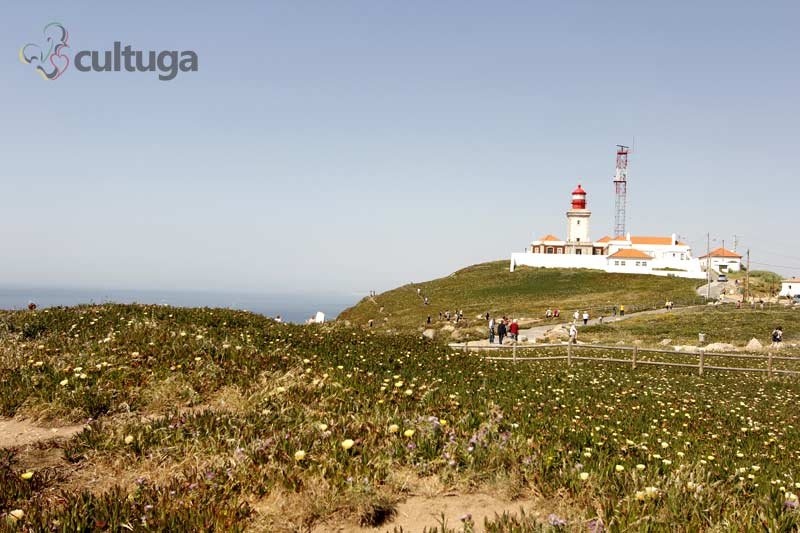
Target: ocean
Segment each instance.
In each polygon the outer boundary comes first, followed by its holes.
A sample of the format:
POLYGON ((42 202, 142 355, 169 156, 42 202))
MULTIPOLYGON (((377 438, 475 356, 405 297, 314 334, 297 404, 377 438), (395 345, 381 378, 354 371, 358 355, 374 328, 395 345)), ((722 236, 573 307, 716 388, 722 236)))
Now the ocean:
POLYGON ((285 321, 301 324, 321 310, 326 316, 326 321, 334 319, 342 311, 358 302, 366 294, 346 293, 259 294, 258 293, 197 291, 155 290, 64 289, 53 288, 0 288, 0 309, 25 309, 31 301, 41 308, 85 304, 120 303, 164 304, 180 307, 213 307, 245 310, 271 317, 279 315, 285 321))

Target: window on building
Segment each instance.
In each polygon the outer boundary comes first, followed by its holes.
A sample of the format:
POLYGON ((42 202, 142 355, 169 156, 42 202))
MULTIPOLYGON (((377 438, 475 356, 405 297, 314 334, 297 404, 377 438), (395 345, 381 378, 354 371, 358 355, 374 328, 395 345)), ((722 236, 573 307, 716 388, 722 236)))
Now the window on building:
POLYGON ((558 247, 556 251, 557 254, 563 254, 564 250, 563 247, 558 247))
POLYGON ((551 247, 547 247, 546 249, 546 253, 549 254, 553 254, 554 252, 553 248, 551 247))
POLYGON ((625 266, 626 265, 626 261, 622 261, 620 262, 621 266, 625 266))
POLYGON ((577 225, 580 225, 580 220, 577 220, 577 225))
POLYGON ((582 255, 582 249, 577 249, 576 248, 575 253, 578 255, 582 255))
POLYGON ((620 262, 617 260, 615 260, 614 263, 615 266, 619 266, 620 262))
POLYGON ((647 262, 645 261, 643 261, 641 266, 645 267, 647 266, 647 262))
POLYGON ((576 238, 576 242, 580 242, 580 238, 576 238))

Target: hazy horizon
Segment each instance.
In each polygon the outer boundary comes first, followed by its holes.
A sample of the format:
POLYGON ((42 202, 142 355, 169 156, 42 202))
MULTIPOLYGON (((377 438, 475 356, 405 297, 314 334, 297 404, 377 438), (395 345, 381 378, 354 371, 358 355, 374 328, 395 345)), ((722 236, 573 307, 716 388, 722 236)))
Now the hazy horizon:
POLYGON ((610 6, 590 2, 470 4, 452 1, 297 3, 261 2, 210 3, 142 1, 135 5, 46 1, 0 5, 7 30, 0 35, 1 219, 0 286, 239 292, 258 294, 364 294, 446 275, 468 265, 508 257, 542 234, 565 235, 569 192, 580 182, 587 191, 593 239, 612 232, 614 145, 636 143, 630 158, 628 228, 636 235, 678 235, 703 256, 709 231, 713 245, 752 251, 752 268, 800 276, 792 192, 800 162, 796 148, 800 82, 796 58, 800 43, 800 5, 793 3, 678 2, 653 6, 628 1, 610 6), (71 58, 80 50, 111 50, 117 41, 139 50, 195 50, 199 68, 163 82, 151 72, 79 72, 73 63, 57 81, 45 81, 19 59, 20 47, 43 40, 43 27, 54 20, 68 29, 71 58))

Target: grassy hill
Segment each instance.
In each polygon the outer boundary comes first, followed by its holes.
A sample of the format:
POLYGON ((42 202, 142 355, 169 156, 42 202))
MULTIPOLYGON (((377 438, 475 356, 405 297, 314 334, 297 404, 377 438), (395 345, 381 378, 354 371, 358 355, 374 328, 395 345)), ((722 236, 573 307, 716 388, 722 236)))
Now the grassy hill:
POLYGON ((520 267, 513 273, 509 272, 508 261, 498 261, 471 266, 458 271, 446 277, 426 282, 406 285, 361 301, 353 307, 342 312, 338 318, 362 326, 372 319, 377 327, 402 330, 416 330, 424 326, 429 314, 436 327, 444 324, 438 321, 439 312, 463 310, 467 324, 477 324, 476 317, 488 312, 494 316, 506 316, 523 319, 523 324, 532 324, 541 319, 548 308, 559 308, 565 317, 578 309, 588 309, 593 316, 603 313, 609 315, 613 306, 624 305, 629 312, 660 307, 670 298, 678 305, 700 303, 694 289, 703 282, 671 277, 615 274, 586 269, 551 269, 520 267), (423 296, 428 296, 429 305, 424 305, 423 296))
POLYGON ((398 505, 415 498, 426 506, 413 517, 431 520, 403 530, 455 533, 476 530, 468 519, 450 515, 445 529, 437 512, 478 492, 504 499, 516 515, 492 518, 484 531, 601 531, 694 531, 797 531, 800 526, 797 504, 800 385, 795 377, 769 380, 758 374, 711 373, 701 378, 692 370, 595 364, 537 360, 514 365, 453 353, 445 346, 413 335, 386 335, 334 325, 282 325, 259 315, 222 309, 184 309, 159 306, 107 305, 38 311, 0 312, 0 411, 4 416, 45 417, 89 423, 67 442, 46 442, 0 451, 0 531, 359 531, 358 526, 380 525, 389 532, 409 518, 398 505))

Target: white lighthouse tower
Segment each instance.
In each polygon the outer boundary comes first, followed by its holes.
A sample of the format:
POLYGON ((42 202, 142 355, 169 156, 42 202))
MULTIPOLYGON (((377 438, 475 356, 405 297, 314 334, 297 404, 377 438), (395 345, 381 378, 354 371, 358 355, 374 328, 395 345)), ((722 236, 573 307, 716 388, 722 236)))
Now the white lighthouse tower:
POLYGON ((589 236, 589 221, 591 213, 586 207, 586 192, 579 183, 577 188, 572 191, 572 198, 571 209, 566 212, 568 222, 567 237, 567 253, 584 254, 592 254, 592 243, 589 236))

